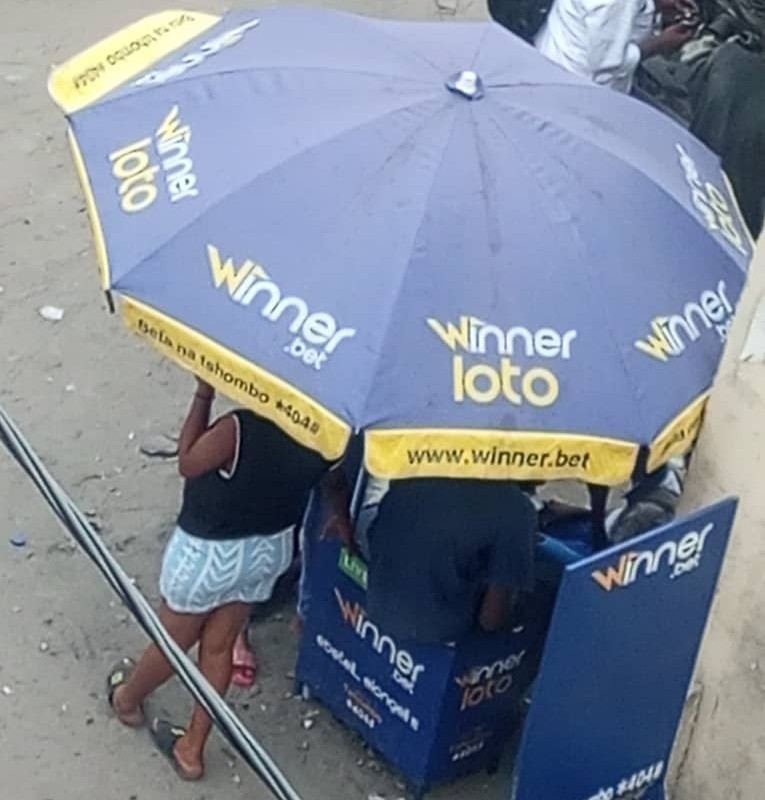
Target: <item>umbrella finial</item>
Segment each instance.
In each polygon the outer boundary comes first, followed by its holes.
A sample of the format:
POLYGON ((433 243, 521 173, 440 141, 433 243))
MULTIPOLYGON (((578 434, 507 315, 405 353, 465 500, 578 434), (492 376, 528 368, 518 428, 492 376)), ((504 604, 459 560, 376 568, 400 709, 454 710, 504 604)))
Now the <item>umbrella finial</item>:
POLYGON ((472 100, 476 100, 484 97, 484 90, 483 81, 477 73, 471 70, 458 72, 449 78, 446 85, 449 90, 461 95, 467 99, 472 100))

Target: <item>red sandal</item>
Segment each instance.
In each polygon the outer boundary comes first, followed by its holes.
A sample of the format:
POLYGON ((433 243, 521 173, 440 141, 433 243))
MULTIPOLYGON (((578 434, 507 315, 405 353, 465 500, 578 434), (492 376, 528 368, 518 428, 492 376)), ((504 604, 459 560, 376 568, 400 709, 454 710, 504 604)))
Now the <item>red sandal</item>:
POLYGON ((236 686, 243 688, 251 688, 255 683, 257 672, 257 661, 254 654, 248 645, 244 633, 240 633, 235 642, 232 653, 232 662, 233 666, 232 683, 236 686))

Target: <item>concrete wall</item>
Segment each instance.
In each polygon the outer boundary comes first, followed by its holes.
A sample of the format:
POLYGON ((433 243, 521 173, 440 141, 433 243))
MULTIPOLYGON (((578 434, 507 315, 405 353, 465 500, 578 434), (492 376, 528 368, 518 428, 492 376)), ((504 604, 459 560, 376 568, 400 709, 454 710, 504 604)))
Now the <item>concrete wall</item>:
POLYGON ((732 493, 741 498, 737 522, 699 664, 698 679, 704 689, 689 748, 680 769, 680 779, 674 795, 678 800, 763 800, 765 793, 765 369, 762 356, 744 363, 739 359, 758 307, 765 303, 765 242, 763 238, 754 261, 713 396, 688 485, 686 507, 693 508, 732 493))

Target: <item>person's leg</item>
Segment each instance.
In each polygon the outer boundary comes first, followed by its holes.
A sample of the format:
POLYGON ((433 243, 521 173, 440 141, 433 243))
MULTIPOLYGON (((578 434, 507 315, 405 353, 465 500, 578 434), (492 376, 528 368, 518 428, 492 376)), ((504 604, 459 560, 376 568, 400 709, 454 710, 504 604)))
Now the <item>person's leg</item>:
POLYGON ((258 537, 249 549, 250 567, 244 576, 242 589, 237 596, 241 599, 245 598, 251 601, 247 622, 237 637, 233 646, 233 684, 240 687, 250 687, 254 684, 257 672, 257 659, 249 641, 249 630, 252 625, 254 606, 269 603, 273 598, 279 582, 291 568, 295 549, 296 531, 292 526, 276 534, 258 537))
MULTIPOLYGON (((144 652, 132 672, 127 682, 116 689, 113 696, 112 705, 118 717, 129 719, 138 713, 146 697, 169 679, 175 672, 157 645, 151 644, 144 652)), ((163 601, 159 615, 160 621, 180 648, 187 651, 197 642, 208 617, 206 614, 183 614, 172 611, 163 601)))
MULTIPOLYGON (((199 665, 202 672, 213 687, 221 696, 225 695, 230 683, 232 671, 232 649, 237 636, 248 618, 250 604, 236 602, 225 605, 210 614, 201 633, 199 653, 199 665)), ((194 709, 191 722, 185 735, 177 741, 173 752, 177 761, 184 771, 192 775, 199 775, 203 769, 203 752, 213 724, 206 712, 197 704, 194 709)))

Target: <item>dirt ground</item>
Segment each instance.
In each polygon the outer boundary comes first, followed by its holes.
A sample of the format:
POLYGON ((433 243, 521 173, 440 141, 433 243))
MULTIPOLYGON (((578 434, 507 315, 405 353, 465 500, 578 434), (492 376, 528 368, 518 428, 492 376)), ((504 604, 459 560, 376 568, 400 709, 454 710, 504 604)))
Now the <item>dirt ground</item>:
MULTIPOLYGON (((12 414, 61 483, 102 524, 105 541, 148 596, 154 601, 161 550, 177 510, 179 483, 172 463, 145 459, 137 447, 155 434, 176 431, 187 403, 191 380, 133 339, 103 310, 84 205, 65 144, 63 121, 45 92, 49 67, 136 18, 166 7, 162 0, 55 0, 1 1, 4 17, 0 40, 0 403, 12 414), (45 304, 62 308, 65 316, 58 322, 45 321, 38 312, 45 304)), ((122 654, 134 653, 145 643, 141 632, 120 606, 87 558, 74 548, 26 479, 6 455, 0 451, 0 632, 0 771, 4 797, 20 800, 78 800, 94 793, 109 800, 227 800, 240 797, 265 798, 268 792, 216 739, 209 749, 207 780, 197 785, 183 784, 152 749, 146 735, 126 731, 105 713, 103 678, 108 667, 122 654), (21 534, 27 541, 24 547, 12 547, 10 539, 21 534)), ((238 712, 272 754, 305 799, 366 800, 372 793, 395 799, 405 794, 396 780, 365 752, 357 740, 322 714, 310 732, 302 728, 306 705, 287 697, 296 644, 289 631, 290 606, 272 612, 254 632, 261 668, 257 690, 231 695, 238 712)), ((417 17, 484 16, 481 0, 346 0, 332 5, 383 15, 417 17)), ((444 800, 476 796, 491 798, 503 796, 508 777, 479 777, 434 794, 444 800)), ((171 684, 150 710, 183 718, 191 704, 182 689, 171 684)), ((220 3, 185 2, 185 7, 219 10, 220 3)))

